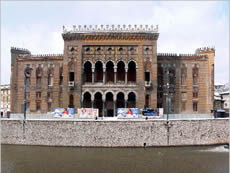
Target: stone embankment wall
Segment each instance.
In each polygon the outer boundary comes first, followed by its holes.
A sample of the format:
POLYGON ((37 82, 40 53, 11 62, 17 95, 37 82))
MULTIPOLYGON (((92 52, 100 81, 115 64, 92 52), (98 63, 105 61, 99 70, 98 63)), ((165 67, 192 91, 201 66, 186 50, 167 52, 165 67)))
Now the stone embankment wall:
POLYGON ((24 124, 22 120, 1 120, 1 144, 14 144, 37 145, 60 146, 74 146, 97 147, 142 147, 145 143, 147 147, 149 146, 172 146, 195 145, 229 144, 229 119, 208 119, 204 120, 170 120, 168 123, 164 120, 134 120, 130 121, 120 120, 115 121, 91 120, 26 120, 24 124))

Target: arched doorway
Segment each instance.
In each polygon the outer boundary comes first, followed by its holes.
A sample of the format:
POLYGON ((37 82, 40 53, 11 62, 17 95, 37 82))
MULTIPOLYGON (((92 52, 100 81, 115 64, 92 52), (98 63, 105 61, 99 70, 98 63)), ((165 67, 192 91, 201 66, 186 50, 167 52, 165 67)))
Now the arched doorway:
POLYGON ((84 82, 92 82, 92 65, 88 60, 86 63, 85 61, 84 68, 84 82))
POLYGON ((130 108, 135 108, 136 106, 136 96, 134 92, 130 92, 128 95, 128 103, 127 107, 130 108))
POLYGON ((109 61, 108 63, 107 61, 106 68, 106 82, 108 82, 113 83, 114 81, 114 66, 113 62, 109 61))
POLYGON ((106 106, 105 104, 106 116, 109 117, 113 117, 114 115, 114 107, 113 94, 110 92, 109 91, 106 95, 106 106))
POLYGON ((103 115, 103 105, 102 94, 99 92, 97 92, 94 96, 94 108, 99 109, 99 117, 102 117, 103 115))
POLYGON ((136 63, 134 61, 130 61, 128 65, 128 70, 127 81, 130 82, 136 82, 136 63))
POLYGON ((117 95, 117 100, 116 104, 117 102, 116 107, 119 108, 125 108, 125 97, 123 93, 121 92, 120 91, 117 95))
POLYGON ((125 81, 125 63, 123 61, 119 61, 117 65, 117 82, 120 83, 124 83, 125 81))
POLYGON ((95 82, 103 82, 103 66, 102 62, 98 61, 97 61, 95 65, 95 82))
POLYGON ((84 93, 83 98, 83 108, 91 108, 92 107, 91 98, 91 94, 89 92, 85 92, 87 93, 84 93))

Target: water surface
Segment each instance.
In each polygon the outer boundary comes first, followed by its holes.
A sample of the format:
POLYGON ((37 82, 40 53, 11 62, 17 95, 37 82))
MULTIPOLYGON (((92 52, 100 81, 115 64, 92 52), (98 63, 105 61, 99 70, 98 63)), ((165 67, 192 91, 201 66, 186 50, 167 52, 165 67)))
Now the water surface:
POLYGON ((158 173, 229 173, 229 151, 222 146, 202 147, 171 147, 149 148, 88 148, 66 147, 53 147, 33 146, 11 145, 2 145, 1 151, 2 157, 2 173, 76 173, 80 172, 93 173, 113 172, 132 173, 147 173, 151 172, 158 173))

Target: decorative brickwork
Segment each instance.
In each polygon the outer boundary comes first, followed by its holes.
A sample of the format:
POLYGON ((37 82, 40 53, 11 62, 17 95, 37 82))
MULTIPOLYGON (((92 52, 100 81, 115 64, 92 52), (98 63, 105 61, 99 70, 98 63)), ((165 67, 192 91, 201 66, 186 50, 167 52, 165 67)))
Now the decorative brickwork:
POLYGON ((90 26, 78 27, 74 26, 72 32, 63 27, 64 55, 32 55, 28 50, 15 48, 11 48, 12 61, 11 72, 11 112, 22 112, 24 89, 24 71, 28 68, 32 68, 30 77, 26 79, 28 82, 27 112, 31 112, 44 113, 50 111, 57 107, 73 107, 76 109, 82 107, 91 107, 98 108, 100 116, 112 116, 116 115, 116 109, 120 107, 133 107, 142 108, 147 107, 152 108, 163 107, 167 112, 166 105, 166 97, 167 89, 166 84, 169 83, 169 113, 209 113, 213 106, 214 57, 215 51, 213 48, 196 49, 196 54, 187 54, 157 53, 157 40, 159 36, 158 27, 150 26, 109 26, 90 26), (193 97, 194 91, 199 97, 193 97), (194 111, 194 104, 198 105, 194 111), (195 67, 197 73, 193 73, 195 67))

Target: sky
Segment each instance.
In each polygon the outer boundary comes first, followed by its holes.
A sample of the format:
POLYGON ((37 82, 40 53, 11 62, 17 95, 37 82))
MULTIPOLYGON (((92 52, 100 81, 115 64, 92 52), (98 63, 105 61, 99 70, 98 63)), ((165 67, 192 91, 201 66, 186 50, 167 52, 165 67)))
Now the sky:
POLYGON ((158 25, 160 36, 159 34, 157 53, 195 53, 196 49, 202 47, 215 46, 216 51, 215 62, 215 82, 229 83, 229 1, 137 1, 124 1, 126 2, 114 1, 107 2, 103 1, 90 1, 86 2, 78 1, 34 1, 36 2, 26 1, 17 2, 15 1, 1 1, 1 84, 10 84, 10 65, 11 61, 10 52, 11 47, 25 48, 29 50, 34 54, 63 53, 64 43, 61 35, 63 25, 70 29, 74 25, 125 24, 138 24, 158 25))

